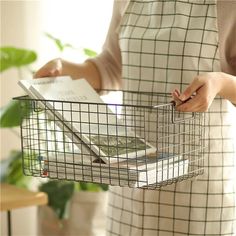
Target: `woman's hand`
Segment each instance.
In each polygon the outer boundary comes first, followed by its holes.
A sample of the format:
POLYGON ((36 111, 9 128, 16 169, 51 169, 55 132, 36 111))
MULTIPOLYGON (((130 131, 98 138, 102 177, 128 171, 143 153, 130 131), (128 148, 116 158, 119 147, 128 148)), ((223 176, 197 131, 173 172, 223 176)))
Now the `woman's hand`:
POLYGON ((34 78, 47 77, 61 76, 62 75, 63 67, 62 59, 58 58, 50 61, 42 67, 34 74, 34 78))
POLYGON ((172 94, 175 101, 183 101, 177 103, 176 109, 179 111, 188 112, 204 112, 208 110, 217 94, 218 95, 229 100, 234 103, 236 100, 236 81, 235 77, 224 73, 218 72, 213 72, 209 73, 203 74, 194 78, 192 82, 185 90, 181 95, 177 89, 172 94))
POLYGON ((46 77, 65 76, 69 76, 73 79, 79 79, 83 78, 87 80, 93 88, 97 89, 101 89, 101 79, 100 74, 95 64, 89 61, 85 61, 85 62, 80 64, 71 62, 58 58, 50 61, 42 67, 35 73, 34 78, 46 77))

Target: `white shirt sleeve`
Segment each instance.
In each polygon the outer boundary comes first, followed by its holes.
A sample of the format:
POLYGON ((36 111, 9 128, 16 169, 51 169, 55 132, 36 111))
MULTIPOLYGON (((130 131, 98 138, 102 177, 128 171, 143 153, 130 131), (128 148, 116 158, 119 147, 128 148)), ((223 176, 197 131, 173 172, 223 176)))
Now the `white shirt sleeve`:
POLYGON ((119 34, 118 30, 123 12, 128 2, 127 0, 117 1, 119 0, 114 0, 112 17, 107 35, 105 42, 103 46, 103 51, 96 57, 92 59, 87 59, 94 63, 97 67, 100 73, 102 81, 102 89, 121 89, 121 54, 119 44, 119 34))

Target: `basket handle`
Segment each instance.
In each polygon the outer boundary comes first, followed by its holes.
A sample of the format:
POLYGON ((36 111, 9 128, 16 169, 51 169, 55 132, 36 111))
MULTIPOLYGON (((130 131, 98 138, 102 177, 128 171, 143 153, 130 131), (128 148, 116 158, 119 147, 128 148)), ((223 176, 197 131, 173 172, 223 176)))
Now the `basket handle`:
POLYGON ((178 123, 179 123, 190 120, 194 118, 195 118, 195 114, 196 113, 192 112, 192 115, 189 117, 181 119, 176 119, 174 113, 175 109, 174 108, 176 104, 176 103, 175 101, 171 101, 172 105, 171 116, 171 120, 173 124, 178 123))

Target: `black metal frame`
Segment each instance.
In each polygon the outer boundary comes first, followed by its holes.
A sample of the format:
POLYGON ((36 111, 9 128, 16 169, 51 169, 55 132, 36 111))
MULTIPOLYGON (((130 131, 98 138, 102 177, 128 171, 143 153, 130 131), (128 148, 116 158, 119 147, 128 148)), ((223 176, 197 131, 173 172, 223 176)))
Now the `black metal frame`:
POLYGON ((56 101, 33 99, 26 96, 15 98, 20 101, 22 114, 26 114, 25 109, 30 110, 29 115, 25 117, 21 127, 21 133, 24 174, 28 175, 46 178, 91 182, 122 186, 156 189, 171 183, 188 179, 203 173, 204 169, 204 115, 200 113, 182 113, 176 111, 169 95, 158 93, 123 91, 123 104, 116 104, 92 103, 56 101))

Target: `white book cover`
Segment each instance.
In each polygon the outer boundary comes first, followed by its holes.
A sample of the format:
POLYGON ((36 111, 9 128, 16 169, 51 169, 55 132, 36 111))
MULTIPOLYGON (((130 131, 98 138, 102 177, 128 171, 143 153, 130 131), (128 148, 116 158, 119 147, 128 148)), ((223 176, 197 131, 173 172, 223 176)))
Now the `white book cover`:
POLYGON ((34 94, 29 92, 31 91, 29 90, 30 86, 40 84, 50 84, 61 83, 69 81, 72 81, 72 78, 69 76, 59 76, 55 77, 46 77, 34 79, 29 79, 19 80, 18 83, 20 86, 29 96, 34 97, 34 94))
POLYGON ((182 155, 171 154, 167 153, 159 153, 155 155, 149 156, 143 156, 135 158, 130 158, 125 161, 114 163, 107 164, 101 163, 95 163, 97 162, 92 163, 87 161, 88 157, 84 154, 78 153, 63 152, 63 150, 58 150, 57 152, 53 151, 49 151, 38 157, 38 160, 43 162, 50 163, 57 165, 58 164, 79 165, 88 164, 93 168, 114 169, 125 170, 129 169, 130 170, 144 170, 157 169, 160 167, 164 167, 183 160, 182 155))
POLYGON ((55 162, 45 162, 43 166, 43 175, 53 178, 66 179, 81 181, 97 182, 100 183, 116 185, 121 186, 138 187, 142 187, 146 186, 160 183, 167 180, 180 177, 188 173, 188 160, 183 160, 183 159, 164 165, 156 165, 156 168, 145 169, 146 167, 136 169, 135 167, 128 169, 129 168, 115 167, 109 166, 105 164, 89 165, 78 165, 65 163, 55 162))
MULTIPOLYGON (((60 119, 61 118, 56 119, 54 118, 55 114, 54 112, 47 109, 47 113, 48 117, 40 117, 44 114, 39 114, 39 118, 43 120, 48 119, 54 120, 57 125, 53 124, 54 133, 53 135, 48 130, 47 134, 47 138, 50 139, 47 143, 47 147, 40 147, 44 149, 42 152, 50 152, 53 150, 58 150, 58 145, 62 144, 62 140, 64 140, 64 134, 68 139, 67 143, 60 146, 62 147, 64 152, 74 152, 81 153, 81 150, 85 155, 89 156, 88 161, 92 161, 97 160, 97 156, 94 156, 94 153, 88 148, 84 145, 82 145, 81 139, 72 132, 70 128, 65 125, 60 119), (63 136, 61 130, 64 130, 63 134, 63 136), (56 140, 51 140, 56 138, 56 140)), ((34 79, 28 79, 20 80, 18 83, 23 90, 33 99, 38 99, 40 98, 30 91, 30 87, 33 85, 44 85, 46 84, 52 86, 59 83, 64 83, 73 81, 70 76, 59 76, 55 77, 46 77, 34 79)), ((39 106, 45 107, 45 104, 40 101, 36 101, 39 106)), ((37 126, 36 128, 34 123, 30 125, 34 125, 33 129, 37 130, 37 126)))
POLYGON ((33 84, 29 89, 31 93, 38 98, 46 100, 46 106, 58 116, 76 135, 80 137, 87 146, 106 163, 112 163, 126 160, 129 158, 135 158, 156 152, 156 148, 139 137, 131 130, 124 125, 103 101, 93 88, 88 83, 85 79, 82 79, 69 82, 52 84, 49 83, 41 84, 33 84))
POLYGON ((129 159, 125 162, 114 163, 110 164, 94 163, 85 163, 82 157, 72 154, 57 154, 53 153, 39 157, 39 161, 43 175, 48 177, 66 179, 104 183, 122 186, 141 187, 152 184, 160 183, 164 181, 182 176, 188 173, 188 160, 185 160, 180 156, 174 154, 162 153, 158 154, 157 157, 142 157, 135 159, 129 159))

